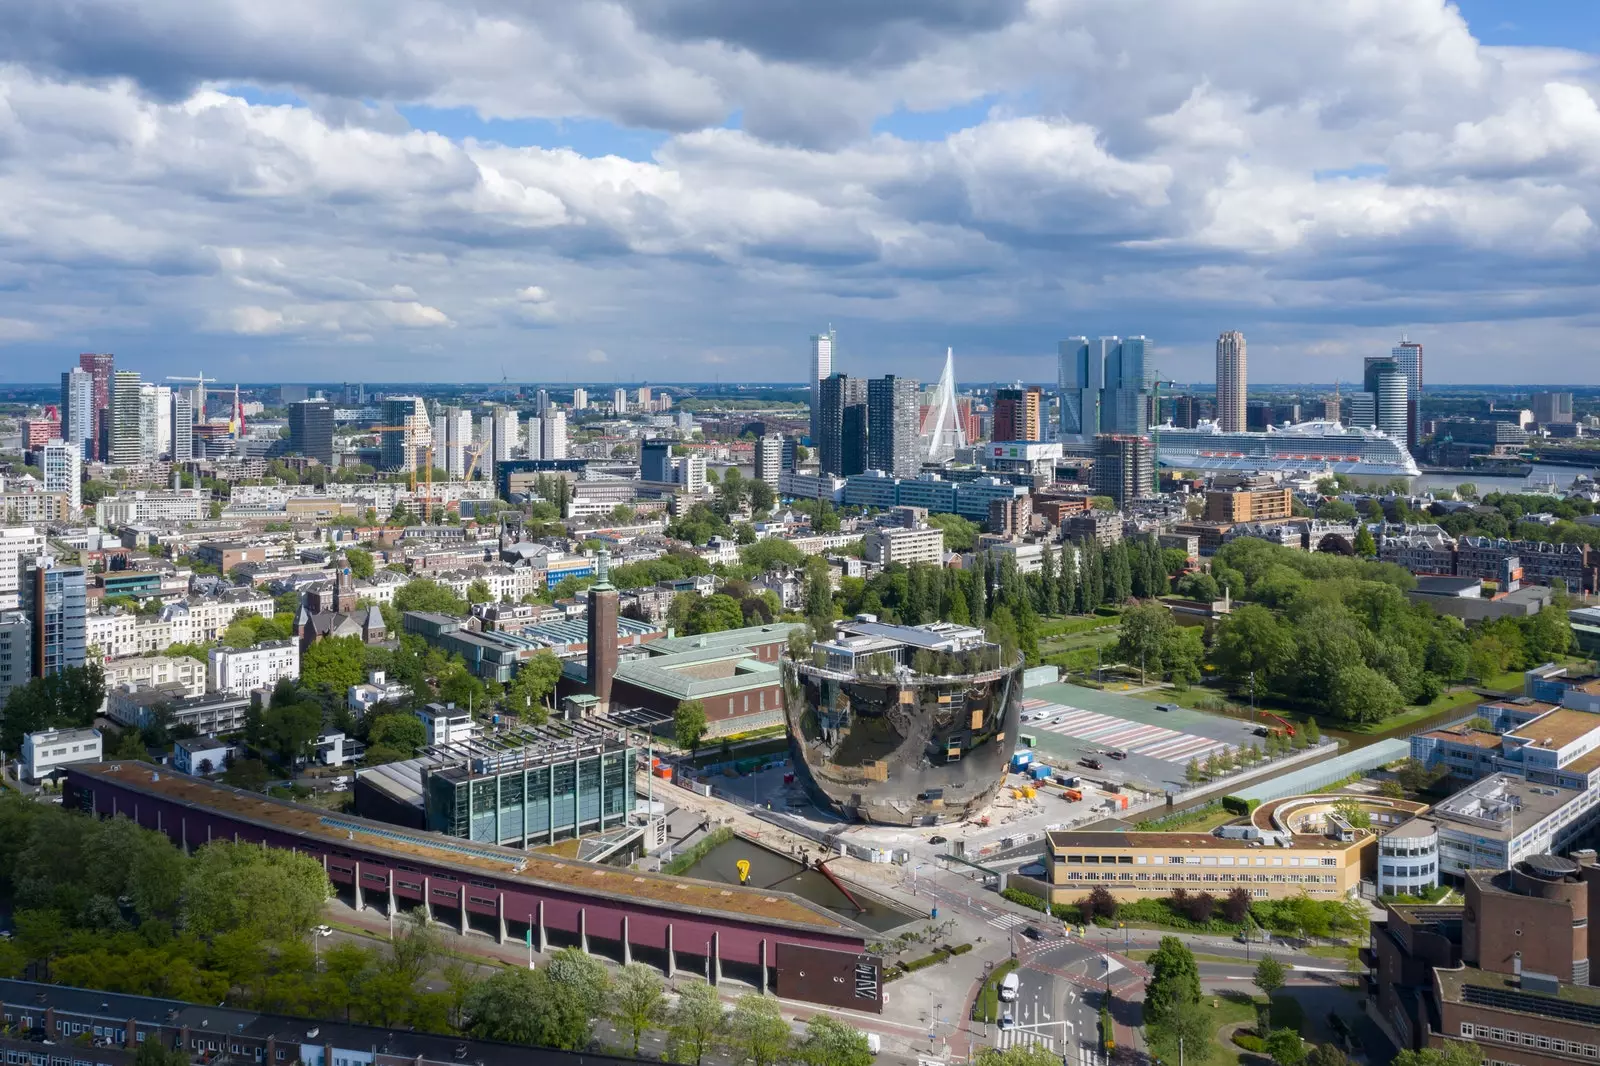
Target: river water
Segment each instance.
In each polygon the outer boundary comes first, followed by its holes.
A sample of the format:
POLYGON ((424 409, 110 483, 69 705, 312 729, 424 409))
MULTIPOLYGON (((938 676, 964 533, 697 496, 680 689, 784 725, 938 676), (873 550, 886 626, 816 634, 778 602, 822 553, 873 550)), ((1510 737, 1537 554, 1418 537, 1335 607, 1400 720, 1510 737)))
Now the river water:
POLYGON ((1470 473, 1424 474, 1411 480, 1412 491, 1418 493, 1442 489, 1453 489, 1460 484, 1469 483, 1475 486, 1480 496, 1493 492, 1510 493, 1548 493, 1552 491, 1563 496, 1575 477, 1581 474, 1594 475, 1595 471, 1577 467, 1549 464, 1533 464, 1532 474, 1526 478, 1481 475, 1470 473))
POLYGON ((901 910, 850 885, 850 893, 865 910, 860 910, 823 874, 798 862, 736 837, 714 848, 686 872, 686 876, 729 884, 738 884, 737 862, 742 859, 750 862, 749 886, 790 892, 879 932, 888 931, 920 917, 901 910))

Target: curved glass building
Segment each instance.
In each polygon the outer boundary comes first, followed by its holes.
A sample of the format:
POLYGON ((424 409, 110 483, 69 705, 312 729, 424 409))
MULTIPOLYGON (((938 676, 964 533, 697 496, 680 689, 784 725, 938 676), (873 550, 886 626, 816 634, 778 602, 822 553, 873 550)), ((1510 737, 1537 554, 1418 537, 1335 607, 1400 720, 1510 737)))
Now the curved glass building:
POLYGON ((782 663, 787 724, 796 768, 818 802, 844 815, 866 822, 901 825, 929 825, 966 818, 988 804, 1002 783, 1016 736, 1022 699, 1022 657, 986 640, 981 630, 947 623, 913 626, 884 624, 868 616, 838 625, 835 637, 812 644, 807 658, 786 655, 782 663))

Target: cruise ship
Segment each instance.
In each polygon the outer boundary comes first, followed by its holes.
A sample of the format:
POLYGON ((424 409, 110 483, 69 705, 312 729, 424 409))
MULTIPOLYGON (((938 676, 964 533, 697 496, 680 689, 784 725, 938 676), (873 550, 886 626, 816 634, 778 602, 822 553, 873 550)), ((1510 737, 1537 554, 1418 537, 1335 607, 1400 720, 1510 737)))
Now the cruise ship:
POLYGON ((1159 465, 1170 468, 1201 471, 1306 470, 1369 477, 1415 477, 1421 472, 1403 442, 1375 429, 1346 426, 1336 421, 1314 420, 1256 432, 1223 432, 1215 422, 1203 422, 1194 430, 1167 425, 1159 427, 1159 465))

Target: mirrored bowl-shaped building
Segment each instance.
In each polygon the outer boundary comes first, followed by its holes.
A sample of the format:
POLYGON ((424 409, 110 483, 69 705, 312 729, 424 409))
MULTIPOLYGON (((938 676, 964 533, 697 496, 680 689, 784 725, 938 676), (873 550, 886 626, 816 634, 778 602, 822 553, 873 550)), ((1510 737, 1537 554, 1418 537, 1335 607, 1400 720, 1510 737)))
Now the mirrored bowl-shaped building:
POLYGON ((786 715, 795 765, 817 801, 846 816, 873 823, 922 826, 964 819, 986 806, 1000 787, 1016 740, 1022 697, 1022 659, 987 640, 981 630, 949 623, 914 626, 884 624, 865 616, 839 625, 833 638, 814 642, 806 659, 787 654, 782 662, 786 715))

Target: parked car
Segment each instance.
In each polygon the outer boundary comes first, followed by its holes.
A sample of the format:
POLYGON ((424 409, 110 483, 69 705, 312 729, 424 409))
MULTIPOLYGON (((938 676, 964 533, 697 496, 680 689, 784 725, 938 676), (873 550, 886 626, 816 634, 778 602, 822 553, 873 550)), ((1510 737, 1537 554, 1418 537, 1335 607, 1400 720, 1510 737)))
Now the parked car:
POLYGON ((329 925, 324 924, 314 927, 314 934, 319 937, 327 937, 332 935, 333 931, 329 925))
POLYGON ((998 1024, 999 1029, 1003 1031, 1011 1029, 1015 1024, 1012 1014, 1008 1011, 1001 1015, 998 1024))
POLYGON ((1108 753, 1112 759, 1121 760, 1126 759, 1127 753, 1119 750, 1115 750, 1108 753))
POLYGON ((930 836, 928 843, 935 845, 947 843, 947 837, 940 835, 936 835, 931 837, 930 836))
POLYGON ((1156 710, 1164 712, 1170 712, 1178 709, 1178 705, 1171 703, 1160 703, 1156 705, 1156 710))
POLYGON ((1103 764, 1098 759, 1092 758, 1083 758, 1079 760, 1079 764, 1087 768, 1097 770, 1101 769, 1103 764))

